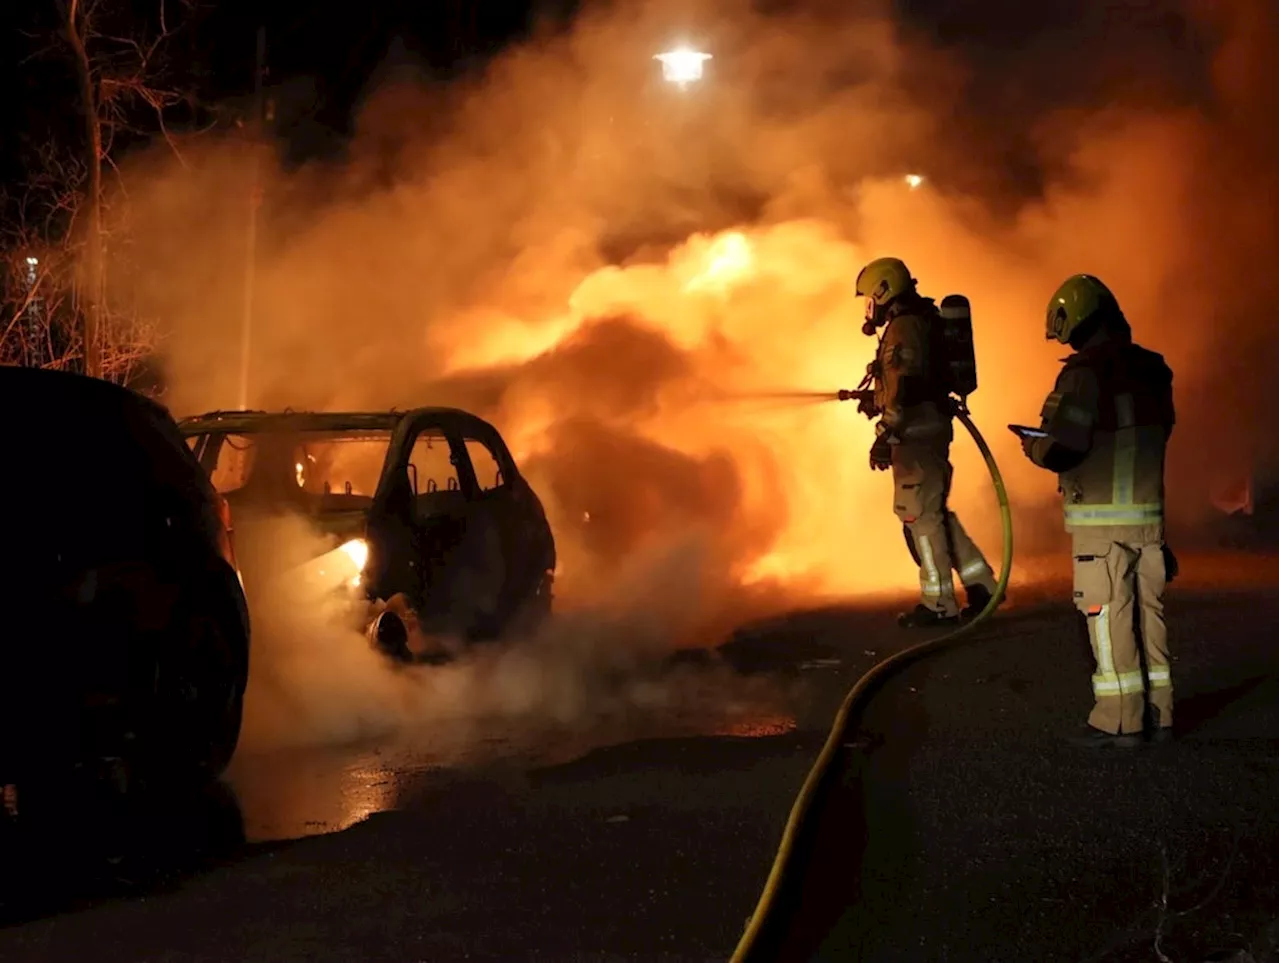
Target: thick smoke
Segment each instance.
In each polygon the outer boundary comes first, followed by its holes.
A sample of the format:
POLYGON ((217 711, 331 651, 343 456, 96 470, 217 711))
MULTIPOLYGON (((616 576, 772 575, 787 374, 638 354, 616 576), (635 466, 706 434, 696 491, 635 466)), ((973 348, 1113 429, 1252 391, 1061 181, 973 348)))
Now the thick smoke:
POLYGON ((340 614, 332 594, 319 594, 288 573, 293 564, 335 548, 334 541, 313 531, 305 520, 284 516, 258 523, 242 554, 254 625, 254 652, 241 746, 247 752, 399 736, 426 737, 438 763, 468 752, 493 735, 517 730, 605 740, 662 732, 725 729, 764 716, 786 725, 787 691, 774 681, 739 677, 718 661, 670 664, 672 646, 693 643, 709 627, 704 619, 707 564, 694 543, 669 546, 666 552, 634 554, 618 574, 614 600, 585 610, 560 614, 528 636, 468 649, 446 639, 430 639, 413 632, 412 646, 418 650, 453 651, 459 657, 428 669, 396 664, 375 651, 360 631, 365 621, 358 610, 340 614))
MULTIPOLYGON (((268 174, 254 318, 253 404, 327 407, 462 404, 496 421, 548 505, 562 548, 568 597, 607 599, 629 561, 693 537, 707 569, 709 609, 724 609, 731 588, 775 583, 794 593, 861 593, 910 586, 913 576, 892 511, 888 480, 865 468, 872 427, 848 406, 740 404, 727 399, 747 392, 853 386, 872 351, 850 283, 864 260, 889 253, 905 258, 928 295, 965 292, 974 306, 980 380, 972 411, 989 436, 1018 506, 1019 549, 1027 559, 1061 544, 1051 477, 1026 466, 1004 423, 1034 420, 1063 353, 1042 341, 1044 303, 1061 278, 1082 270, 1100 275, 1115 289, 1140 341, 1164 353, 1174 368, 1182 423, 1173 443, 1170 500, 1180 523, 1203 515, 1213 483, 1275 460, 1275 180, 1273 10, 1239 0, 1167 10, 1186 25, 1184 50, 1134 28, 1119 59, 1100 34, 1090 43, 1041 35, 1022 57, 975 57, 903 29, 883 6, 837 3, 769 13, 742 0, 701 4, 654 2, 587 9, 568 33, 541 35, 501 56, 477 82, 447 90, 392 76, 370 92, 344 163, 268 174), (682 91, 660 82, 650 55, 690 27, 689 40, 715 52, 705 84, 682 91), (997 165, 1013 143, 1033 152, 1040 190, 1003 184, 997 165), (1080 77, 1079 96, 1034 103, 1044 71, 1080 77), (1007 122, 982 113, 994 89, 1023 91, 1007 122), (908 171, 928 178, 916 191, 903 184, 908 171)), ((136 162, 130 196, 142 301, 174 324, 169 356, 173 406, 182 412, 235 405, 247 188, 245 150, 228 142, 191 150, 183 167, 155 155, 136 162)), ((979 458, 959 438, 954 503, 993 557, 999 553, 992 494, 979 458)))

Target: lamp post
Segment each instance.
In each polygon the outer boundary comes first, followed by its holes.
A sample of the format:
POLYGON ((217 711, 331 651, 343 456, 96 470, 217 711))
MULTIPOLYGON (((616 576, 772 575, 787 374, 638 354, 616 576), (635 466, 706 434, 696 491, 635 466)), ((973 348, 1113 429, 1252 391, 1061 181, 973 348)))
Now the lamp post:
POLYGON ((262 83, 265 66, 266 40, 265 28, 260 27, 257 32, 255 70, 254 111, 250 126, 251 148, 251 172, 243 292, 238 397, 239 409, 248 410, 250 362, 256 268, 258 211, 261 201, 260 170, 260 158, 264 111, 262 83))
POLYGON ((664 80, 673 83, 682 89, 686 88, 689 84, 700 80, 703 76, 705 61, 713 58, 711 54, 695 51, 686 47, 679 47, 666 52, 654 55, 654 59, 661 61, 664 80))

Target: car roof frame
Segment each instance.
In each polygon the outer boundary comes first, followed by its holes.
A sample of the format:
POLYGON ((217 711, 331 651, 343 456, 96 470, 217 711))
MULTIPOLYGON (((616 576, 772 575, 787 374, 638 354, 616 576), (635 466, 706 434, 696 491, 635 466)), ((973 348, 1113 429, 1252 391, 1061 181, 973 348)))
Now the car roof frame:
POLYGON ((184 437, 206 435, 365 431, 390 431, 391 437, 388 460, 378 486, 379 493, 390 469, 391 453, 399 450, 411 436, 435 426, 446 436, 475 438, 491 448, 505 477, 514 483, 521 473, 503 437, 496 427, 476 414, 458 408, 439 406, 426 406, 407 410, 393 409, 382 412, 341 412, 238 410, 209 412, 179 420, 178 425, 184 437))

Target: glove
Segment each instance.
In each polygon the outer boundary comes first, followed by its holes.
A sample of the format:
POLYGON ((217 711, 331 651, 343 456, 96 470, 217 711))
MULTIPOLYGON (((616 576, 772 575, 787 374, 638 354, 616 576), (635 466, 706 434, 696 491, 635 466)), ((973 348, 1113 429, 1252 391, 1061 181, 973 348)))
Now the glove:
POLYGON ((892 451, 887 434, 881 434, 871 446, 869 460, 871 469, 875 471, 881 471, 890 469, 892 464, 892 451))

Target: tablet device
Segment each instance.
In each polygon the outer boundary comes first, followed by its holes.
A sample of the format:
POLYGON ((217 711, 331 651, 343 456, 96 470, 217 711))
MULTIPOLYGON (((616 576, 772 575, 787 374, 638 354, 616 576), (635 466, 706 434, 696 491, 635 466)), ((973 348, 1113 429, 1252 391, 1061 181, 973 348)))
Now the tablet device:
POLYGON ((1009 429, 1019 436, 1025 438, 1030 438, 1035 439, 1048 437, 1048 432, 1042 429, 1022 425, 1010 424, 1009 429))

